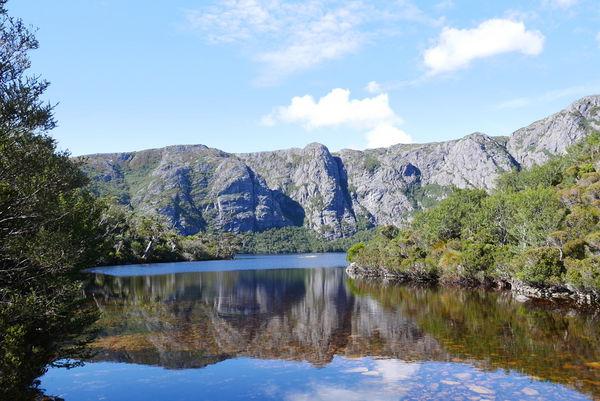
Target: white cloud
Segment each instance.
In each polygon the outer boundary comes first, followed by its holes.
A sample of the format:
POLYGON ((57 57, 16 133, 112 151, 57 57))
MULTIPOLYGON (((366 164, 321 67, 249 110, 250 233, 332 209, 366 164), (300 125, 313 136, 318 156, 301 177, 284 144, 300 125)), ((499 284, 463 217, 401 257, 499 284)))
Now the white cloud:
POLYGON ((431 75, 448 72, 467 67, 474 60, 511 52, 516 52, 533 56, 541 53, 544 43, 544 36, 538 31, 527 30, 523 22, 514 21, 509 19, 492 19, 482 22, 477 28, 469 29, 443 28, 435 46, 426 50, 424 54, 424 62, 431 75))
POLYGON ((340 386, 317 384, 311 384, 305 392, 300 392, 288 394, 285 398, 288 401, 362 401, 366 400, 375 401, 390 401, 397 400, 402 394, 401 392, 385 391, 368 386, 367 388, 345 388, 340 386))
POLYGON ((423 24, 435 24, 439 21, 429 17, 408 0, 382 3, 377 7, 371 2, 358 0, 347 2, 335 0, 304 0, 296 1, 274 0, 221 0, 209 6, 185 12, 187 26, 202 33, 207 41, 214 44, 225 43, 236 43, 242 45, 247 53, 252 54, 253 60, 263 65, 263 70, 257 81, 261 84, 273 84, 292 74, 309 69, 325 62, 341 58, 358 50, 387 28, 396 27, 399 20, 423 24))
POLYGON ((257 33, 273 31, 277 31, 279 27, 267 5, 258 0, 232 0, 223 2, 220 6, 215 6, 202 10, 188 10, 186 13, 186 18, 190 27, 205 31, 208 40, 215 43, 224 42, 225 43, 248 39, 257 33))
POLYGON ((371 81, 366 85, 365 90, 368 92, 372 94, 377 94, 382 92, 382 88, 380 84, 378 82, 374 81, 371 81))
POLYGON ((271 126, 280 123, 298 124, 309 130, 317 128, 324 128, 345 127, 357 130, 367 130, 366 139, 369 147, 376 147, 389 146, 396 143, 411 143, 411 137, 396 126, 403 121, 389 105, 389 97, 385 92, 378 95, 361 99, 350 99, 350 90, 337 88, 317 100, 309 95, 293 97, 289 105, 275 108, 271 114, 262 117, 263 124, 271 126))
POLYGON ((373 126, 382 121, 394 121, 399 119, 391 108, 387 94, 381 94, 374 97, 361 99, 350 99, 350 90, 337 88, 331 91, 317 101, 310 95, 293 97, 288 106, 279 107, 267 117, 266 121, 277 121, 302 124, 306 129, 347 125, 357 127, 373 126))
POLYGON ((326 61, 337 59, 358 50, 367 39, 367 35, 357 29, 363 19, 357 7, 351 4, 346 7, 326 13, 320 17, 300 27, 292 28, 285 34, 289 35, 289 40, 284 44, 276 49, 261 53, 255 58, 268 68, 260 78, 258 83, 269 84, 278 81, 282 78, 296 72, 309 69, 326 61))
POLYGON ((412 138, 402 130, 392 125, 383 123, 366 133, 367 144, 367 148, 373 148, 388 147, 400 143, 412 143, 412 138))

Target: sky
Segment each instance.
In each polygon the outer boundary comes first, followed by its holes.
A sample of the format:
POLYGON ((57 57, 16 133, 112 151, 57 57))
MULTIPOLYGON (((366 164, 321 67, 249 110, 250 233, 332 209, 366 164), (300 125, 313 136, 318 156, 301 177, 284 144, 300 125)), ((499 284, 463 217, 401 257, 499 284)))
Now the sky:
POLYGON ((61 149, 68 149, 73 155, 129 151, 179 144, 203 144, 230 152, 246 152, 306 146, 310 142, 321 142, 334 151, 345 148, 359 149, 389 146, 395 143, 418 143, 456 139, 476 131, 503 136, 561 109, 580 97, 600 93, 600 3, 596 0, 541 0, 519 1, 445 0, 422 1, 410 0, 196 0, 10 0, 8 10, 36 29, 40 48, 31 54, 33 72, 52 82, 45 98, 56 105, 55 113, 59 126, 51 133, 61 149))

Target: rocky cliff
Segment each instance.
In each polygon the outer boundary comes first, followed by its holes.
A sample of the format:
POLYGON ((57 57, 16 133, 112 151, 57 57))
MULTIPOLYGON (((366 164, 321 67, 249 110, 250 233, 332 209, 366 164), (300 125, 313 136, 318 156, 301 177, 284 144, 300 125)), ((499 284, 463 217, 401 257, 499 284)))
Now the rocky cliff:
POLYGON ((308 227, 328 238, 348 236, 360 229, 383 224, 403 224, 414 212, 445 196, 452 187, 492 189, 499 173, 541 163, 551 155, 563 153, 568 147, 594 130, 600 130, 600 96, 590 96, 577 101, 566 109, 519 130, 508 137, 491 137, 482 133, 474 133, 458 140, 425 144, 401 144, 386 148, 361 151, 345 150, 333 155, 324 145, 313 143, 304 148, 255 153, 233 154, 199 145, 177 146, 135 152, 86 156, 84 168, 92 179, 92 187, 100 195, 116 195, 119 201, 145 213, 157 213, 166 217, 177 230, 184 234, 192 234, 209 228, 237 232, 257 231, 291 225, 308 227))

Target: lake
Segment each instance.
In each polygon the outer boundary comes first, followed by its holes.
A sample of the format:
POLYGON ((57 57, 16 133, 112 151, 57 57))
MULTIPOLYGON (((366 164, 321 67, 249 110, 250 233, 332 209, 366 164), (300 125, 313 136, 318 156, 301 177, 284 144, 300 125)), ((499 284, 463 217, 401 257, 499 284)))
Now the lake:
POLYGON ((244 256, 231 261, 198 262, 97 268, 90 271, 92 278, 86 293, 101 311, 99 337, 92 345, 96 355, 82 367, 71 369, 50 369, 42 379, 42 388, 69 401, 84 400, 333 400, 441 400, 516 399, 578 400, 600 398, 600 316, 591 312, 549 302, 519 302, 508 292, 383 285, 349 279, 345 273, 345 254, 244 256))

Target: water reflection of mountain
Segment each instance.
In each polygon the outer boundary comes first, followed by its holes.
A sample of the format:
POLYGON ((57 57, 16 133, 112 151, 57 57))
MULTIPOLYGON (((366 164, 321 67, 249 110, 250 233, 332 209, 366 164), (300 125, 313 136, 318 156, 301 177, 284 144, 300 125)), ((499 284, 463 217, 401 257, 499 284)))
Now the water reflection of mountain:
POLYGON ((353 296, 348 286, 342 269, 311 269, 307 270, 279 270, 191 273, 173 275, 119 278, 99 275, 91 292, 103 312, 101 337, 96 344, 101 351, 99 359, 156 364, 176 368, 198 366, 198 359, 217 361, 227 357, 242 356, 303 360, 319 365, 327 363, 337 354, 352 356, 376 355, 391 356, 413 359, 423 357, 440 358, 443 354, 435 341, 423 334, 414 323, 396 312, 383 310, 377 302, 369 298, 353 296))
POLYGON ((409 360, 466 360, 486 369, 504 368, 518 370, 530 375, 571 385, 600 396, 600 326, 596 317, 516 303, 508 294, 473 291, 417 289, 406 287, 388 287, 348 281, 342 269, 290 269, 225 272, 190 273, 158 276, 114 277, 98 275, 90 292, 103 312, 101 334, 95 345, 100 352, 95 359, 158 365, 170 368, 200 367, 238 356, 275 359, 304 360, 317 365, 328 364, 335 354, 350 357, 377 356, 409 360))

